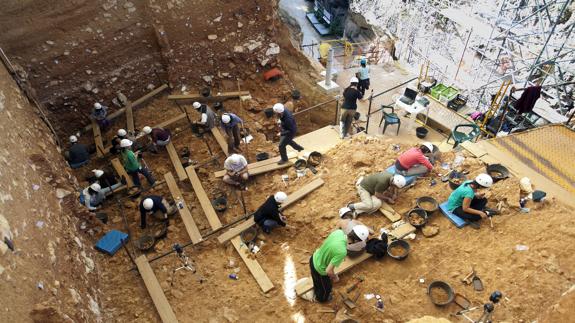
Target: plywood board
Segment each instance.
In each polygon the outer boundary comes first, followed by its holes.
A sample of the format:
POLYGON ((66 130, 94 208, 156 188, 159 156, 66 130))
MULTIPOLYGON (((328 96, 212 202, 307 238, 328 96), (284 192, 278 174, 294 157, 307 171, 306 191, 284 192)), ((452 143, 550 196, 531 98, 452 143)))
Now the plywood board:
POLYGON ((177 174, 180 181, 184 180, 188 177, 187 176, 186 172, 182 164, 175 148, 171 140, 166 147, 166 149, 173 164, 177 174))
POLYGON ((203 240, 200 232, 196 224, 193 219, 188 207, 178 186, 171 172, 167 172, 164 176, 167 185, 173 198, 176 203, 176 207, 188 233, 192 242, 196 244, 203 240), (180 208, 178 205, 180 203, 184 206, 180 208))
POLYGON ((127 106, 126 107, 126 116, 127 126, 127 130, 129 134, 134 134, 135 128, 133 114, 133 107, 131 102, 128 102, 127 106))
POLYGON ((252 216, 250 218, 238 225, 234 227, 218 237, 218 242, 223 243, 242 233, 242 232, 255 225, 255 222, 252 216))
POLYGON ((258 167, 248 172, 250 176, 252 176, 259 175, 264 173, 281 169, 287 168, 293 165, 293 163, 289 162, 280 165, 276 163, 274 164, 270 164, 260 167, 258 167))
POLYGON ((145 255, 142 255, 135 259, 136 265, 151 298, 163 323, 173 323, 178 321, 157 279, 145 255))
MULTIPOLYGON (((282 158, 280 156, 276 156, 265 160, 248 164, 247 169, 248 167, 248 171, 253 170, 257 168, 265 166, 279 162, 282 158)), ((222 170, 215 172, 214 175, 217 178, 222 177, 225 175, 226 171, 225 170, 222 170)), ((292 152, 288 154, 288 159, 292 159, 297 157, 297 153, 292 152)))
POLYGON ((479 158, 487 154, 487 152, 478 144, 470 141, 466 141, 462 143, 459 145, 468 151, 476 157, 479 158))
POLYGON ((170 100, 187 100, 206 101, 221 100, 226 99, 239 98, 242 96, 248 96, 250 95, 249 91, 238 91, 234 92, 225 92, 217 94, 212 96, 206 97, 198 93, 185 94, 175 95, 169 95, 168 98, 170 100))
POLYGON ((185 169, 196 195, 205 214, 212 229, 213 230, 219 229, 222 225, 221 222, 208 197, 193 166, 189 166, 185 169))
POLYGON ((130 188, 134 186, 134 184, 131 177, 129 176, 118 158, 111 159, 111 163, 113 167, 116 171, 117 173, 120 177, 124 177, 126 179, 127 187, 130 188))
POLYGON ((273 284, 269 278, 263 270, 257 260, 250 258, 251 253, 247 247, 242 243, 241 238, 236 236, 230 240, 232 244, 237 251, 249 270, 264 293, 266 293, 270 290, 274 288, 273 284))
POLYGON ((390 232, 390 234, 398 239, 401 239, 406 236, 416 231, 416 228, 409 223, 405 223, 390 232))
POLYGON ((96 120, 92 119, 92 124, 94 139, 96 147, 97 155, 99 157, 103 157, 106 153, 103 142, 102 136, 99 125, 97 124, 96 120))
POLYGON ((382 205, 379 210, 382 214, 388 218, 391 222, 395 222, 401 220, 402 217, 392 208, 386 202, 382 201, 382 205))
POLYGON ((223 151, 226 156, 230 155, 229 154, 228 149, 228 144, 226 140, 218 128, 215 127, 211 129, 212 134, 223 151))

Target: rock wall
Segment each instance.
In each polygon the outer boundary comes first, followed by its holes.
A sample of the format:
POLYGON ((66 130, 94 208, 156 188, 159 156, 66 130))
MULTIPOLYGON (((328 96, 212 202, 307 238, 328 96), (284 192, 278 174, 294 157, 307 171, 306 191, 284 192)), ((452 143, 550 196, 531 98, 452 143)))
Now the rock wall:
POLYGON ((35 112, 36 108, 28 102, 4 67, 0 64, 0 169, 0 293, 2 296, 0 322, 102 322, 99 303, 101 298, 98 283, 98 269, 93 259, 92 243, 85 240, 81 230, 87 231, 94 230, 94 224, 86 211, 80 210, 76 195, 77 185, 55 144, 48 129, 35 112))

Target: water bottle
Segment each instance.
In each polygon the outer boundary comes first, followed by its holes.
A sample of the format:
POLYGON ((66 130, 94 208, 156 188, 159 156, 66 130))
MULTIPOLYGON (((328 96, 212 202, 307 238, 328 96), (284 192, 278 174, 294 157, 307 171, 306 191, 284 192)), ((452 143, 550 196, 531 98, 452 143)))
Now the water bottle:
POLYGON ((376 307, 380 309, 383 309, 384 307, 384 303, 380 295, 376 295, 376 301, 377 299, 376 307))
POLYGON ((239 279, 238 275, 234 273, 230 274, 229 274, 228 278, 229 276, 230 279, 237 280, 239 279))

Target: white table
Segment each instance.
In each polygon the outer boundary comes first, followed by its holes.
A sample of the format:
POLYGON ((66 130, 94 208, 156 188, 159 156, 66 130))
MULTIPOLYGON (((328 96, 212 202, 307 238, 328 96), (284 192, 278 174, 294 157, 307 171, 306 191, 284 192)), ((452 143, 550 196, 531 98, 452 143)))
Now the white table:
MULTIPOLYGON (((404 110, 409 113, 410 113, 410 120, 407 124, 406 126, 409 130, 413 130, 414 126, 416 122, 417 115, 425 110, 427 110, 427 115, 429 114, 429 103, 427 106, 423 106, 423 105, 416 101, 412 104, 410 105, 403 103, 405 102, 400 101, 401 96, 395 100, 395 106, 400 108, 404 110)), ((427 123, 427 116, 426 119, 425 124, 427 123)))

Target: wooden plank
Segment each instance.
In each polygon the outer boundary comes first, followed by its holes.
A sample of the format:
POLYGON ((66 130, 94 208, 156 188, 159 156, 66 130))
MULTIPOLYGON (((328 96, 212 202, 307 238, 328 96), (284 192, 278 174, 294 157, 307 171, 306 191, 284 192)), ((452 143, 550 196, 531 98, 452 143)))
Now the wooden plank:
POLYGON ((130 188, 134 186, 134 184, 131 177, 129 176, 118 158, 111 159, 111 163, 113 167, 116 171, 117 173, 120 177, 124 177, 126 179, 127 187, 130 188))
MULTIPOLYGON (((281 160, 281 156, 276 156, 265 160, 248 164, 247 169, 248 167, 248 171, 253 170, 260 167, 265 166, 279 162, 281 160)), ((226 171, 225 170, 222 170, 215 172, 214 175, 217 178, 222 177, 225 175, 226 171)), ((288 153, 288 159, 292 159, 297 157, 297 154, 293 152, 289 152, 291 153, 288 153)))
POLYGON ((268 172, 286 168, 293 166, 293 163, 289 162, 280 165, 276 163, 274 164, 270 164, 260 167, 258 167, 248 172, 250 176, 260 175, 261 174, 268 172))
MULTIPOLYGON (((285 209, 304 197, 311 192, 320 187, 325 183, 321 178, 319 178, 307 184, 293 193, 289 195, 287 199, 283 204, 280 210, 284 210, 285 209)), ((218 237, 218 242, 223 243, 238 235, 247 229, 255 224, 253 218, 251 218, 234 227, 218 237)))
POLYGON ((219 129, 216 127, 215 127, 211 129, 212 134, 223 151, 226 156, 229 156, 228 148, 228 144, 226 140, 223 136, 219 129))
POLYGON ((260 265, 256 260, 251 258, 251 253, 247 247, 243 244, 240 237, 236 237, 231 240, 232 244, 237 251, 249 270, 264 293, 266 293, 274 288, 273 284, 260 265))
POLYGON ((189 166, 185 169, 196 195, 205 214, 212 229, 215 230, 223 226, 222 225, 221 222, 208 197, 193 166, 189 166))
POLYGON ((200 232, 196 224, 193 219, 188 207, 178 186, 171 172, 167 172, 164 176, 167 185, 171 193, 173 198, 176 203, 177 208, 180 215, 193 244, 196 244, 203 240, 200 232), (184 204, 182 208, 177 205, 180 203, 184 204))
POLYGON ((382 214, 388 218, 392 223, 401 220, 402 216, 396 212, 393 208, 386 203, 387 202, 382 201, 382 205, 379 210, 382 214))
POLYGON ((187 94, 173 95, 168 95, 168 100, 189 100, 204 101, 223 100, 227 99, 238 98, 242 96, 248 96, 250 95, 249 91, 236 91, 234 92, 225 92, 217 94, 212 96, 206 97, 198 93, 187 94))
POLYGON ((390 232, 390 234, 398 239, 401 239, 406 236, 416 231, 416 228, 409 223, 405 223, 390 232))
POLYGON ((97 124, 96 120, 92 119, 92 126, 94 130, 93 132, 95 144, 96 146, 97 155, 98 157, 102 157, 104 156, 106 152, 104 146, 102 136, 99 125, 97 124))
MULTIPOLYGON (((165 128, 171 125, 172 124, 177 122, 185 118, 186 118, 186 113, 180 113, 172 118, 165 121, 159 124, 152 127, 153 128, 165 128)), ((136 136, 136 139, 139 139, 145 136, 145 134, 143 133, 141 133, 136 136)))
MULTIPOLYGON (((346 257, 340 266, 336 267, 334 271, 338 275, 347 271, 356 265, 372 257, 372 254, 365 252, 357 257, 352 258, 346 257)), ((311 277, 303 284, 296 285, 295 290, 296 288, 296 294, 299 296, 307 292, 313 288, 313 282, 311 277)))
POLYGON ((127 107, 126 105, 126 110, 127 130, 129 134, 134 134, 135 128, 133 114, 133 107, 131 102, 128 102, 127 107))
POLYGON ((136 265, 151 298, 162 321, 166 323, 173 323, 178 321, 157 279, 145 255, 142 255, 135 259, 136 265))
POLYGON ((186 172, 182 164, 174 146, 171 140, 166 147, 167 151, 176 171, 176 175, 177 174, 180 181, 184 180, 188 177, 187 176, 186 172))

